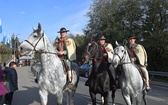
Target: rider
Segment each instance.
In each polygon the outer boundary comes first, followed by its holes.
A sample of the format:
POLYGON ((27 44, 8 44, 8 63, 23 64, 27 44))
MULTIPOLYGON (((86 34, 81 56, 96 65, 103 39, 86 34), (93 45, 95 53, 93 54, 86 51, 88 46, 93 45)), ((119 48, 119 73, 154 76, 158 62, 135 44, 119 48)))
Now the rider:
POLYGON ((143 46, 139 44, 135 43, 136 39, 135 35, 131 35, 130 37, 129 35, 129 49, 131 54, 131 58, 132 62, 134 62, 141 70, 146 80, 146 90, 149 91, 151 89, 149 85, 149 77, 148 72, 146 68, 147 66, 147 54, 143 46))
MULTIPOLYGON (((115 73, 113 68, 112 67, 111 65, 110 67, 110 62, 111 64, 113 57, 113 52, 114 54, 113 49, 113 48, 112 44, 108 43, 106 43, 106 39, 104 35, 102 35, 99 39, 99 43, 101 50, 103 54, 102 62, 103 61, 106 65, 107 63, 107 65, 109 69, 111 74, 109 75, 113 75, 112 76, 115 81, 115 73)), ((88 79, 85 83, 85 86, 89 86, 91 78, 90 75, 88 79)), ((90 73, 92 72, 92 69, 89 70, 91 70, 90 73)))
POLYGON ((67 75, 68 73, 68 79, 67 86, 70 85, 71 85, 72 80, 72 76, 71 63, 75 61, 76 61, 76 45, 73 39, 68 37, 67 36, 67 32, 68 32, 70 31, 65 29, 67 28, 62 27, 64 28, 59 29, 61 30, 57 32, 60 33, 60 37, 58 41, 59 41, 58 48, 57 47, 58 52, 57 53, 59 57, 63 60, 65 60, 68 66, 67 75))

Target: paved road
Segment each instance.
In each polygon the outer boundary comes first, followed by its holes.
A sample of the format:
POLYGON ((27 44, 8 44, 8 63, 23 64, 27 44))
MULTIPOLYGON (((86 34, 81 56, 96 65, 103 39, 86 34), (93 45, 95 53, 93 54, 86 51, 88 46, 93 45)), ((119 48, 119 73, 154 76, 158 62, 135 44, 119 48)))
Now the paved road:
MULTIPOLYGON (((18 68, 17 68, 19 83, 19 90, 15 92, 14 96, 13 103, 12 105, 40 105, 40 98, 38 92, 38 85, 34 82, 34 78, 33 75, 30 70, 30 67, 20 67, 18 68)), ((154 85, 151 85, 152 89, 152 92, 149 92, 147 97, 148 101, 148 105, 168 105, 168 88, 158 86, 154 85)), ((80 81, 78 87, 75 97, 75 105, 91 105, 91 101, 88 90, 88 87, 84 86, 84 82, 86 81, 86 78, 82 77, 80 77, 80 81)), ((116 95, 116 100, 115 98, 116 105, 125 105, 125 103, 121 95, 121 91, 119 90, 117 90, 116 95)), ((48 105, 56 105, 56 101, 55 96, 50 94, 49 96, 48 105)), ((97 102, 98 105, 100 105, 100 95, 98 95, 97 102)), ((111 100, 109 97, 109 105, 111 105, 111 100)), ((66 104, 66 101, 64 99, 64 105, 66 104)), ((143 105, 143 103, 141 104, 143 105)))

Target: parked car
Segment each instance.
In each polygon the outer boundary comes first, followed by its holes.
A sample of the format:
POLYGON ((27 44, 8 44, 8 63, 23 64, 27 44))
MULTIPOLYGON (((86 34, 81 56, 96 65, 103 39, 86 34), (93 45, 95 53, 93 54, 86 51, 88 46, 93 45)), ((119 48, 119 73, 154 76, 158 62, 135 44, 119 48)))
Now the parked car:
POLYGON ((79 69, 79 74, 86 77, 87 79, 89 75, 89 64, 84 64, 80 66, 79 69))

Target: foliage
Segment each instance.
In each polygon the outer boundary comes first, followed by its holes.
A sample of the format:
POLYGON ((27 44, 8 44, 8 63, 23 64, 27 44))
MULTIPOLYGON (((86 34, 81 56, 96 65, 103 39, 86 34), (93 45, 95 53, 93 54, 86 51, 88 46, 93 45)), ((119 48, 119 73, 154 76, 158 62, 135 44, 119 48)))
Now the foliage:
POLYGON ((13 54, 15 54, 17 58, 19 57, 19 53, 17 49, 18 48, 20 44, 19 39, 17 36, 16 37, 14 33, 11 38, 12 44, 12 50, 13 54))
POLYGON ((12 57, 12 52, 11 48, 7 47, 9 46, 4 45, 0 45, 0 63, 5 62, 12 57))
POLYGON ((89 21, 86 28, 85 27, 84 32, 88 37, 92 37, 93 39, 97 39, 101 34, 105 35, 107 38, 107 42, 111 42, 114 46, 114 43, 117 39, 120 43, 121 42, 125 39, 131 34, 135 34, 140 40, 138 40, 138 43, 142 44, 146 48, 148 55, 148 59, 149 69, 152 70, 168 70, 167 64, 168 56, 168 5, 168 1, 166 0, 93 0, 93 2, 87 15, 89 17, 89 21))

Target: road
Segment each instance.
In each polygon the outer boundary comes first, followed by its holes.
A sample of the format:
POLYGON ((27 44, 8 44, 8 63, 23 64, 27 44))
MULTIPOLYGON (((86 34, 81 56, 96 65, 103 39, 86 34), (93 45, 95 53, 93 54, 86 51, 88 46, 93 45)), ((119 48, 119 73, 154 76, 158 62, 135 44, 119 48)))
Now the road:
MULTIPOLYGON (((34 78, 32 72, 31 74, 30 67, 28 66, 26 67, 18 67, 17 69, 19 86, 19 90, 14 93, 14 97, 13 100, 12 105, 40 105, 40 98, 38 92, 38 85, 34 82, 34 78)), ((168 105, 168 88, 159 86, 151 85, 152 89, 152 91, 148 93, 147 99, 148 101, 148 105, 168 105)), ((82 77, 80 77, 80 81, 75 95, 75 105, 91 105, 91 99, 89 95, 88 87, 84 86, 84 82, 86 81, 86 78, 82 77)), ((116 92, 116 97, 115 99, 116 105, 125 105, 125 103, 122 97, 121 92, 122 91, 118 90, 116 92)), ((47 105, 56 105, 56 101, 55 96, 50 94, 49 96, 48 103, 47 105)), ((97 105, 100 105, 100 95, 97 95, 97 105)), ((111 99, 109 96, 109 105, 111 105, 111 99)), ((63 105, 66 105, 66 101, 64 99, 63 105)), ((144 105, 143 102, 142 105, 144 105)))

